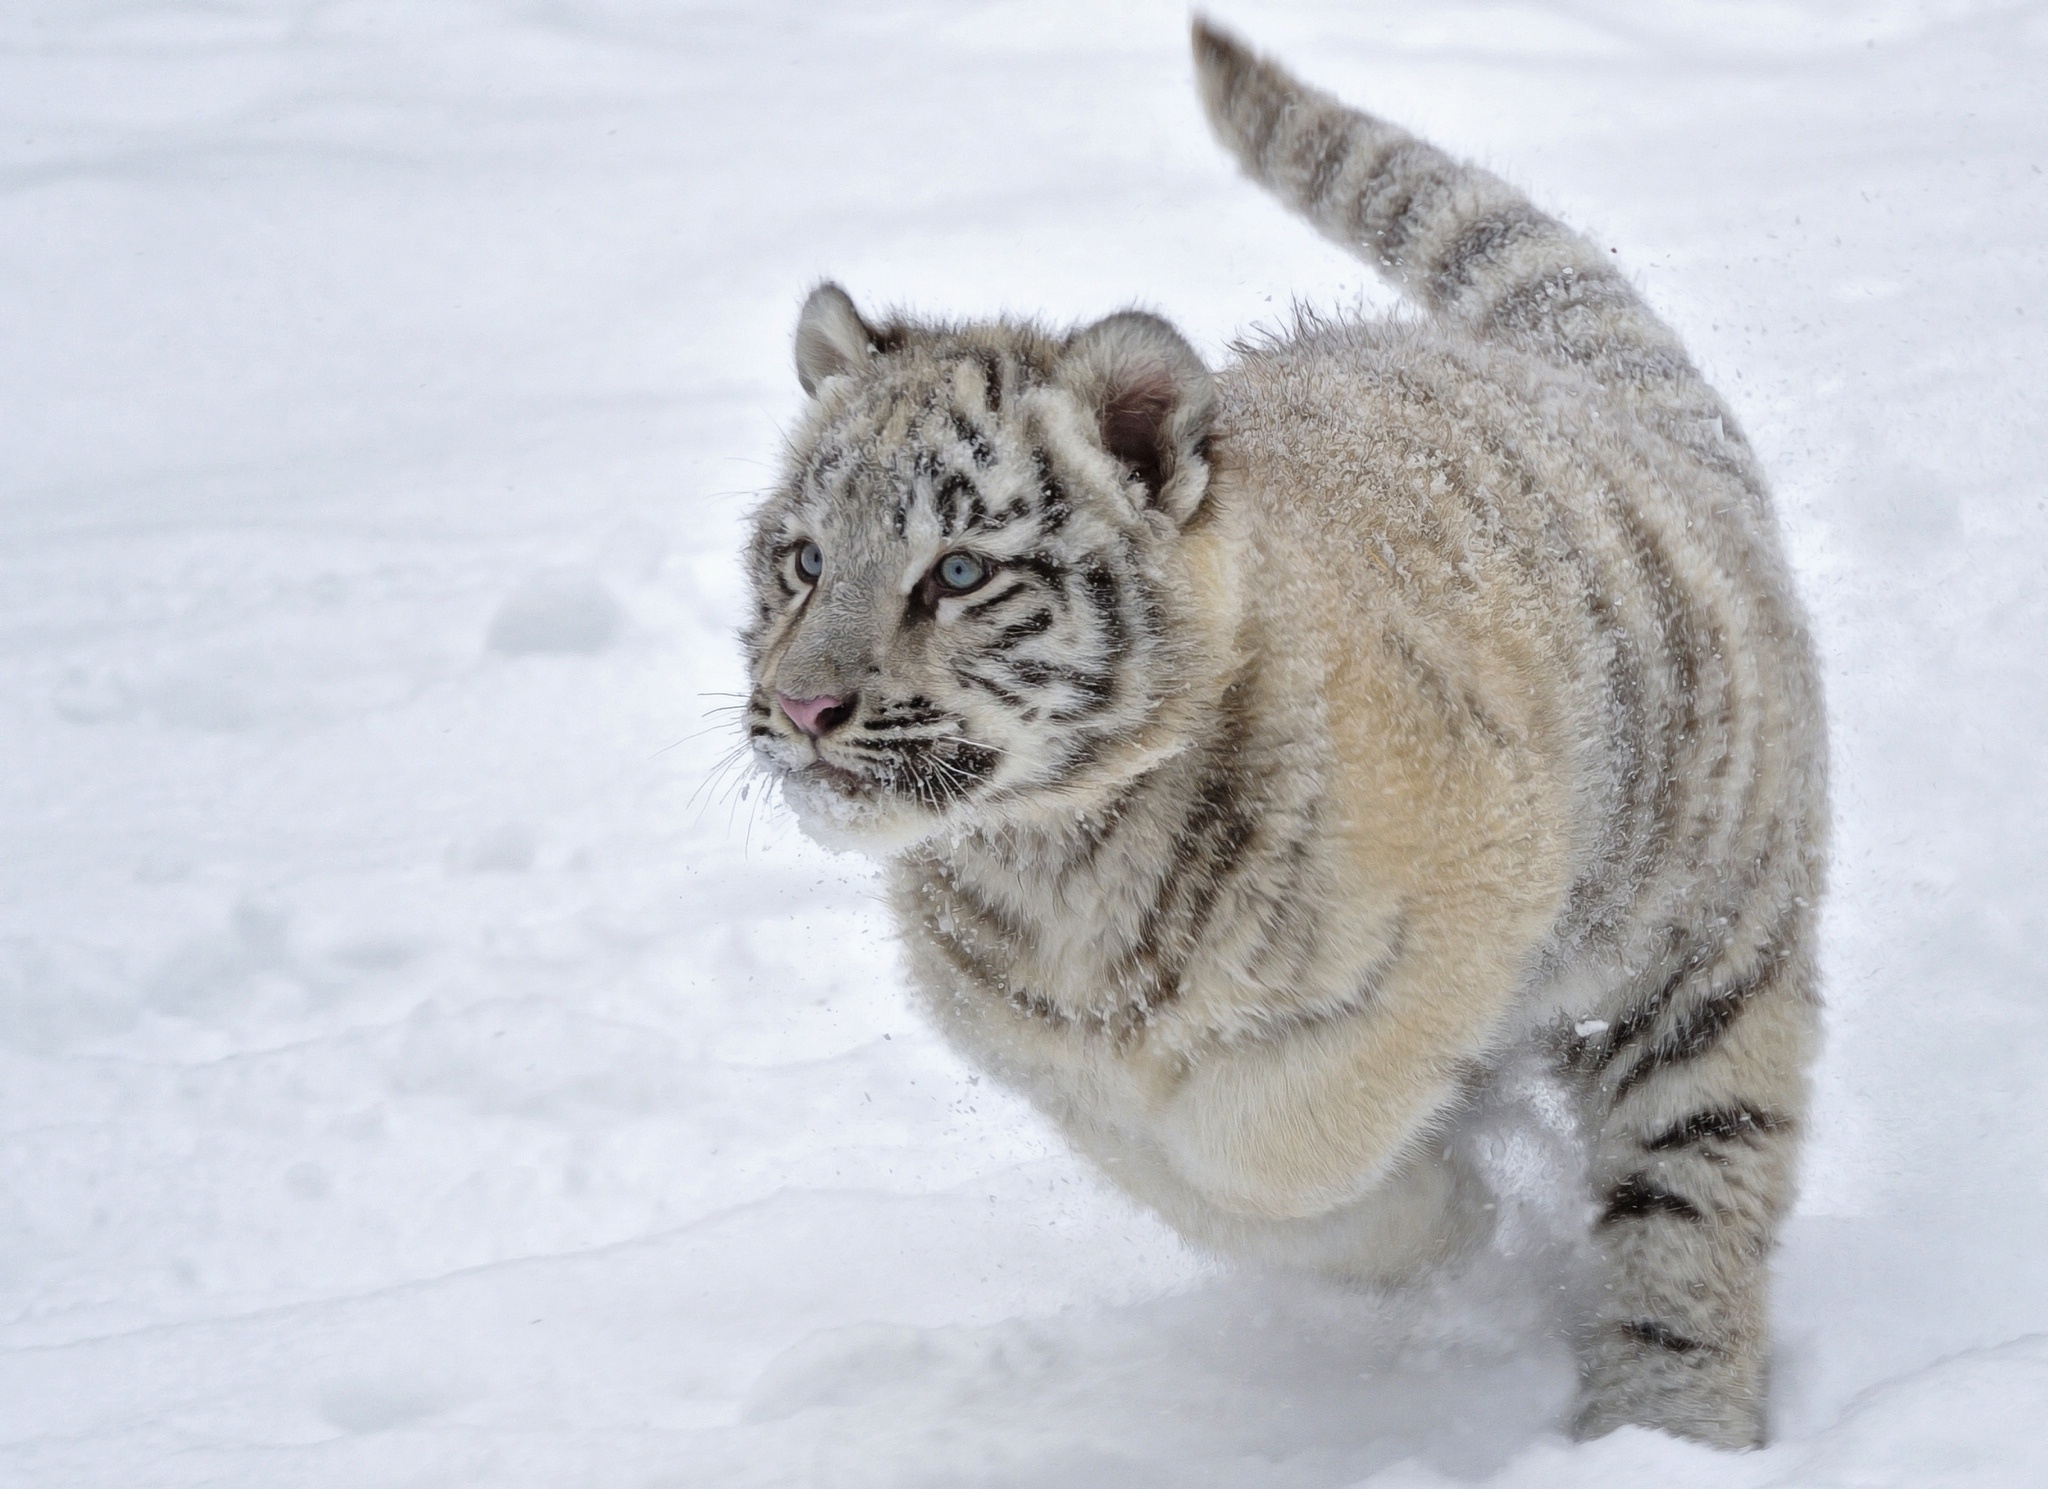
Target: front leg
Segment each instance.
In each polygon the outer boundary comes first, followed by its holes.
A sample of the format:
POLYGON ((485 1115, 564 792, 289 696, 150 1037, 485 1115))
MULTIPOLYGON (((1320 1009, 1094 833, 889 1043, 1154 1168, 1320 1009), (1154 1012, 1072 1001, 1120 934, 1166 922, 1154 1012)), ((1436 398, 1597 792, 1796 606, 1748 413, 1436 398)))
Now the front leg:
POLYGON ((1603 1262, 1602 1292, 1582 1350, 1582 1390, 1573 1432, 1587 1439, 1633 1422, 1729 1448, 1757 1446, 1765 1439, 1769 1338, 1768 1261, 1779 1219, 1790 1200, 1795 1145, 1806 1102, 1802 1070, 1816 1040, 1817 1016, 1804 915, 1789 919, 1776 940, 1678 968, 1646 983, 1635 1004, 1575 1051, 1574 1068, 1583 1079, 1597 1211, 1594 1240, 1603 1262))
POLYGON ((1362 1009, 1262 1038, 1222 1043, 1195 1054, 1157 1116, 1160 1143, 1177 1175, 1223 1211, 1269 1219, 1299 1219, 1322 1215, 1369 1195, 1407 1158, 1435 1119, 1453 1105, 1506 989, 1466 977, 1442 987, 1426 966, 1408 966, 1386 979, 1362 1009))

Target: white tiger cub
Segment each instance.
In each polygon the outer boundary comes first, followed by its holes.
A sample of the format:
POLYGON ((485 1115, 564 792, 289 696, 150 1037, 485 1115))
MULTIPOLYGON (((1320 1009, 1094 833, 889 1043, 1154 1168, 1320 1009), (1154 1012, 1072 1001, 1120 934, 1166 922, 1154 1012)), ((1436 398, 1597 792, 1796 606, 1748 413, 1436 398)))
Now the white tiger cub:
POLYGON ((794 355, 810 405, 753 539, 749 727, 755 752, 814 834, 886 856, 915 989, 960 1050, 1028 1095, 1114 1180, 1201 1245, 1388 1282, 1449 1258, 1484 1234, 1485 1194, 1439 1141, 1446 1122, 1513 1058, 1542 1051, 1581 1098, 1603 1287, 1582 1332, 1581 1436, 1634 1422, 1733 1447, 1765 1435, 1767 1261, 1788 1192, 1818 1014, 1811 946, 1825 850, 1825 749, 1817 675, 1759 467, 1726 408, 1607 258, 1493 177, 1310 89, 1198 21, 1196 67, 1212 124, 1253 177, 1411 293, 1426 317, 1305 323, 1212 373, 1165 321, 1124 312, 1067 335, 1015 323, 869 322, 829 283, 804 305, 794 355))

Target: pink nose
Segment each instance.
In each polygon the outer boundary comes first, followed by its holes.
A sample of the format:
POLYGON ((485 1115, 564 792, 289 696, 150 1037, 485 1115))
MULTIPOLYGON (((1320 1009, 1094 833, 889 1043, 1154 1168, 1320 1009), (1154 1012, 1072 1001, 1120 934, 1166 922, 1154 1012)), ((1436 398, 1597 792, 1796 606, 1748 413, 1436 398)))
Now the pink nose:
POLYGON ((778 702, 782 710, 799 729, 809 736, 818 736, 834 727, 851 712, 843 699, 830 696, 796 699, 777 693, 778 702))

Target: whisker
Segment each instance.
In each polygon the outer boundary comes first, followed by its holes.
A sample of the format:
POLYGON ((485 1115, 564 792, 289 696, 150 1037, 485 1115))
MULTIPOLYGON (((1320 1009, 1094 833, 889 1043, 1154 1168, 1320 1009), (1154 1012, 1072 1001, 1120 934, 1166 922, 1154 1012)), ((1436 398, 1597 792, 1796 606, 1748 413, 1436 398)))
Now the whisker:
POLYGON ((743 741, 728 751, 707 771, 704 778, 686 801, 685 810, 698 806, 700 814, 716 798, 718 789, 735 766, 749 762, 752 752, 751 743, 743 741))
POLYGON ((751 789, 754 775, 758 774, 758 762, 748 761, 746 768, 742 770, 725 785, 721 800, 732 798, 736 793, 743 801, 751 789))
POLYGON ((749 795, 750 804, 749 816, 743 840, 743 857, 750 853, 752 830, 761 805, 761 798, 765 793, 749 795))
POLYGON ((654 752, 649 758, 656 758, 684 744, 712 733, 726 731, 733 727, 730 721, 722 721, 686 735, 654 752))

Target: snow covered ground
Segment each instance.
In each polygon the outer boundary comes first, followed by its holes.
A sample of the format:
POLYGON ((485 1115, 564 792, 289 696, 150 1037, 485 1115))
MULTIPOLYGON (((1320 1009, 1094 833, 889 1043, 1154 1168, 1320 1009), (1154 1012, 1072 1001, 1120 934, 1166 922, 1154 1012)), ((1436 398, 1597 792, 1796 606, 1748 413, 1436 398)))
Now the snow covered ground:
POLYGON ((0 1389, 0 1482, 40 1486, 861 1486, 2034 1485, 2048 1482, 2048 848, 2043 848, 2048 624, 2048 5, 1971 0, 1392 0, 1218 5, 1220 15, 1315 79, 1491 164, 1615 246, 1734 401, 1769 462, 1828 660, 1838 764, 1839 853, 1826 956, 1832 1010, 1805 1192, 1780 1262, 1779 1443, 1735 1459, 1635 1431, 1574 1448, 1549 1425, 1571 1385, 1530 1271, 1507 1262, 1429 1297, 1375 1299, 1214 1269, 1092 1179, 1031 1114, 960 1067, 906 1012, 868 868, 815 850, 728 774, 740 524, 798 401, 786 338, 801 293, 830 272, 865 302, 1078 319, 1138 300, 1171 313, 1209 353, 1289 302, 1380 302, 1366 275, 1233 175, 1197 119, 1178 2, 850 5, 612 0, 17 0, 0 9, 0 1389))

